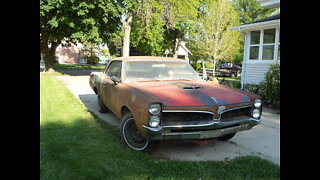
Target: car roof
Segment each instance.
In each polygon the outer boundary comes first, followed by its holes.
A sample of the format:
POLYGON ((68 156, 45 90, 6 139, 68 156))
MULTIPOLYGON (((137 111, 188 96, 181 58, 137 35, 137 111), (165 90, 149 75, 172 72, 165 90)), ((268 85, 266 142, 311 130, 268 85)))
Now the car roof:
POLYGON ((118 57, 112 60, 122 60, 126 61, 135 60, 184 60, 182 59, 169 57, 165 57, 151 56, 131 56, 127 57, 118 57))

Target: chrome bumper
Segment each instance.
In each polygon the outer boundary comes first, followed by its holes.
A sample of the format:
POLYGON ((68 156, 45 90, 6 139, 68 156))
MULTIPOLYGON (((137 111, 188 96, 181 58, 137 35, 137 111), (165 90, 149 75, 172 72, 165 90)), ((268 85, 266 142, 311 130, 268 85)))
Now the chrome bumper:
POLYGON ((198 125, 176 126, 160 126, 156 128, 153 128, 143 125, 145 138, 146 138, 150 141, 161 140, 177 140, 182 139, 186 140, 197 139, 207 139, 214 138, 241 131, 248 130, 261 122, 261 117, 258 119, 250 118, 246 119, 229 122, 212 121, 212 123, 203 125, 198 125))

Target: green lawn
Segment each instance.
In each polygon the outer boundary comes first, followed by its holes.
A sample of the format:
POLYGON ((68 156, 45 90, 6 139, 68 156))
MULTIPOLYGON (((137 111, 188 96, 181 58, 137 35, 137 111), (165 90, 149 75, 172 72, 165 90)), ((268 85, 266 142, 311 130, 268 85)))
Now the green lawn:
POLYGON ((233 85, 234 88, 240 88, 241 86, 241 77, 217 77, 217 78, 219 81, 220 83, 224 78, 226 81, 230 81, 233 85))
POLYGON ((128 148, 121 140, 119 130, 109 125, 90 113, 82 103, 59 81, 55 77, 55 75, 42 75, 46 73, 40 73, 40 170, 40 179, 69 179, 131 179, 279 179, 280 173, 279 166, 265 160, 252 156, 247 156, 230 161, 212 162, 214 161, 200 162, 190 162, 178 161, 156 160, 149 154, 137 152, 128 148))
POLYGON ((102 70, 107 66, 95 65, 79 64, 54 64, 54 69, 59 70, 59 69, 72 70, 102 70))

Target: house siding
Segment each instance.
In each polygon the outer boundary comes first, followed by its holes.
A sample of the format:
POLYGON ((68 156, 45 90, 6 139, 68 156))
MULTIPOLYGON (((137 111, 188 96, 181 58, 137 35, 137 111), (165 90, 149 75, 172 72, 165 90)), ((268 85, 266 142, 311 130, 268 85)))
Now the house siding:
POLYGON ((264 80, 265 79, 265 75, 268 71, 271 64, 276 64, 274 63, 252 63, 248 64, 250 63, 246 64, 246 68, 242 77, 243 79, 243 84, 251 83, 256 84, 257 84, 264 80))
MULTIPOLYGON (((268 71, 270 69, 270 65, 273 64, 280 64, 280 60, 277 60, 278 54, 278 50, 277 52, 278 47, 280 28, 279 26, 276 26, 271 28, 276 28, 275 47, 274 55, 274 59, 272 60, 249 60, 250 37, 250 34, 252 30, 247 30, 246 33, 245 40, 244 57, 243 62, 244 62, 243 66, 241 82, 241 88, 243 88, 245 84, 258 84, 264 80, 265 80, 265 75, 268 71)), ((262 55, 261 48, 262 50, 262 45, 260 44, 259 56, 261 57, 262 55)), ((266 28, 256 28, 261 31, 265 29, 266 28)), ((264 36, 260 36, 260 40, 262 43, 262 37, 264 36)))

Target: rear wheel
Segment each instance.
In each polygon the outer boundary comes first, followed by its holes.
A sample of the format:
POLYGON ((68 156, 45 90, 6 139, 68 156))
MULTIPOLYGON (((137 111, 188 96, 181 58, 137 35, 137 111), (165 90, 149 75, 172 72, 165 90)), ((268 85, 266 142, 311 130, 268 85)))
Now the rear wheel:
POLYGON ((133 117, 131 113, 127 113, 122 119, 121 127, 120 132, 121 136, 125 143, 126 144, 131 148, 135 150, 145 152, 149 152, 153 149, 155 148, 158 143, 158 141, 153 141, 151 142, 146 139, 142 136, 137 128, 133 117))
POLYGON ((223 141, 227 141, 233 137, 234 137, 236 133, 231 133, 233 134, 228 134, 224 136, 218 137, 218 140, 223 141))

